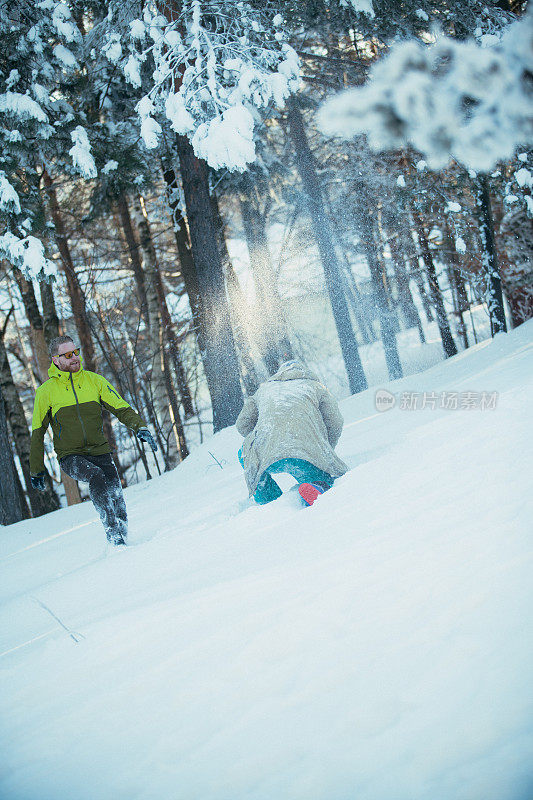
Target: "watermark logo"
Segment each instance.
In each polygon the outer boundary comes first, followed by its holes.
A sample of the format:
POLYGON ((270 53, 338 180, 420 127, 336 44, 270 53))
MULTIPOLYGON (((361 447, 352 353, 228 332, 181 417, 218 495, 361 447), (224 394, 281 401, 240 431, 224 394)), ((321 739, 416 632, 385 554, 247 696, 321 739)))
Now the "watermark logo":
POLYGON ((378 412, 382 412, 387 411, 393 408, 396 403, 396 399, 394 394, 389 391, 385 389, 378 389, 375 394, 375 406, 378 412))
POLYGON ((378 412, 386 411, 396 406, 400 410, 494 410, 497 406, 499 395, 497 391, 450 391, 432 392, 404 391, 399 394, 399 398, 386 389, 378 389, 375 394, 375 407, 378 412))

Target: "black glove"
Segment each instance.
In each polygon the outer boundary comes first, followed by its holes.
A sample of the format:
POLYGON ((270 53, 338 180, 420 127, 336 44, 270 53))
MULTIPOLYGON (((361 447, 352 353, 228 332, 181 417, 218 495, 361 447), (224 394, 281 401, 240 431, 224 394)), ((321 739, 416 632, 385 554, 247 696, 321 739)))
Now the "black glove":
POLYGON ((143 441, 148 443, 154 452, 158 450, 158 446, 151 433, 147 428, 142 428, 137 431, 137 436, 139 440, 143 441))
POLYGON ((33 488, 40 491, 44 491, 46 487, 45 486, 45 471, 41 471, 39 474, 30 476, 31 480, 31 484, 33 488))

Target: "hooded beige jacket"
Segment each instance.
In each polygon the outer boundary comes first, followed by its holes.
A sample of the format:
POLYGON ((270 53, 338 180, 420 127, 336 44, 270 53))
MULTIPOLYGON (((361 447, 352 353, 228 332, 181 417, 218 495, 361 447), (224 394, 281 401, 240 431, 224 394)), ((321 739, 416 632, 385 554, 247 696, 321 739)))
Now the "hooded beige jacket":
POLYGON ((333 452, 342 432, 343 419, 336 401, 313 373, 299 363, 281 367, 277 373, 261 385, 253 397, 247 399, 236 421, 237 430, 245 437, 242 447, 245 477, 250 494, 254 493, 261 476, 270 465, 283 458, 298 458, 309 462, 333 477, 339 477, 348 470, 348 466, 333 452))

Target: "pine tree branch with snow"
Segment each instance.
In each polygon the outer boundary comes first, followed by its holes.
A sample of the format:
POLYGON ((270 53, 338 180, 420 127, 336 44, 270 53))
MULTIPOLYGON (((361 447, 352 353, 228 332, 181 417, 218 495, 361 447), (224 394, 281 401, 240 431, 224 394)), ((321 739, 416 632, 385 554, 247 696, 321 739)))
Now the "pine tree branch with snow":
POLYGON ((475 171, 489 171, 498 161, 511 158, 519 145, 525 146, 533 140, 533 116, 531 101, 531 77, 533 70, 533 12, 529 12, 524 18, 506 28, 501 36, 481 37, 480 45, 474 41, 456 41, 448 37, 439 38, 431 47, 412 40, 392 45, 390 54, 372 68, 369 82, 365 86, 343 92, 322 105, 318 123, 324 133, 349 138, 357 134, 366 134, 373 150, 390 150, 411 146, 423 154, 432 169, 443 168, 452 157, 475 171))
MULTIPOLYGON (((211 167, 242 171, 255 160, 254 130, 260 115, 272 107, 280 107, 297 86, 299 78, 299 59, 287 42, 281 14, 266 15, 247 2, 230 3, 226 0, 185 0, 161 13, 161 6, 147 6, 143 18, 130 21, 128 34, 122 37, 129 52, 121 57, 121 64, 126 78, 134 85, 140 84, 140 65, 150 57, 153 61, 151 84, 137 107, 141 122, 141 134, 147 147, 151 149, 157 147, 164 122, 175 132, 190 137, 196 155, 206 160, 211 167)), ((110 31, 106 45, 108 58, 118 55, 115 31, 110 31)))
POLYGON ((20 0, 14 4, 0 0, 0 34, 3 45, 0 69, 0 253, 30 278, 48 276, 55 272, 54 264, 46 257, 44 245, 39 239, 44 222, 39 184, 43 164, 50 160, 62 160, 65 169, 74 171, 86 178, 95 177, 96 170, 83 118, 69 101, 69 88, 77 79, 82 42, 82 36, 68 6, 56 0, 47 0, 34 4, 20 0))

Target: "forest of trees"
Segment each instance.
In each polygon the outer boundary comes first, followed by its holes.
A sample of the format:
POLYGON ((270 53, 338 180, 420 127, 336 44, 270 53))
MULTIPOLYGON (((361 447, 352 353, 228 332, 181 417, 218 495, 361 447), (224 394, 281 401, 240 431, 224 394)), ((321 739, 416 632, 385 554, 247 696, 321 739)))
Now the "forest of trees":
POLYGON ((78 486, 60 472, 48 441, 47 490, 42 494, 31 488, 28 463, 32 404, 36 387, 48 377, 50 339, 68 332, 81 347, 84 367, 105 375, 148 422, 161 449, 155 457, 127 430, 106 417, 105 429, 124 486, 173 468, 205 437, 233 424, 246 397, 287 358, 302 357, 346 396, 376 383, 368 366, 380 349, 389 379, 402 377, 413 347, 427 348, 438 339, 442 357, 450 357, 485 337, 516 327, 533 316, 532 17, 524 2, 361 0, 182 0, 0 1, 0 523, 7 524, 82 500, 78 486), (396 86, 389 88, 387 71, 395 70, 396 86))

